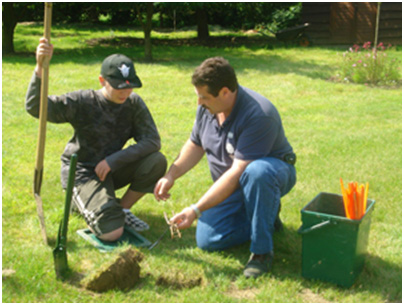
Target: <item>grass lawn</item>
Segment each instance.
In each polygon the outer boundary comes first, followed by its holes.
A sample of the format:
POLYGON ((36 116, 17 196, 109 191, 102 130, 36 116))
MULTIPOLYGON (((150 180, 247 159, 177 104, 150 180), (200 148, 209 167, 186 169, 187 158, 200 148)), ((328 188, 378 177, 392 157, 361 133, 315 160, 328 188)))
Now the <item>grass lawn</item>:
MULTIPOLYGON (((38 129, 38 121, 27 114, 24 107, 25 93, 35 65, 34 50, 43 30, 39 24, 17 25, 14 44, 19 55, 3 56, 2 71, 2 267, 15 273, 3 277, 2 302, 168 302, 261 302, 402 302, 402 89, 335 83, 329 80, 337 72, 338 56, 344 49, 330 48, 286 48, 277 43, 271 48, 271 41, 255 44, 230 44, 217 47, 187 45, 157 44, 153 49, 154 63, 143 62, 143 46, 139 44, 110 45, 86 44, 88 39, 125 37, 142 38, 141 32, 104 28, 97 29, 56 26, 52 28, 52 41, 55 46, 55 54, 50 67, 49 94, 61 94, 78 89, 99 88, 98 76, 103 58, 114 51, 139 59, 135 65, 144 86, 136 90, 149 106, 162 137, 162 151, 171 163, 190 134, 196 109, 196 99, 190 78, 195 67, 207 57, 221 55, 228 59, 236 70, 240 84, 261 93, 272 101, 281 113, 287 137, 298 155, 297 169, 298 181, 293 190, 282 199, 282 219, 286 230, 275 235, 275 259, 272 273, 257 279, 244 279, 242 270, 249 257, 249 244, 226 251, 209 253, 195 247, 195 226, 183 231, 182 239, 170 240, 167 236, 152 252, 142 248, 145 258, 141 263, 141 280, 132 291, 114 291, 98 294, 83 289, 78 281, 113 257, 114 253, 101 253, 77 235, 76 231, 85 227, 84 219, 74 214, 70 217, 68 237, 68 261, 73 274, 67 282, 56 281, 51 247, 43 246, 32 189, 38 129), (339 177, 346 181, 370 182, 369 197, 375 200, 365 266, 354 285, 348 289, 318 281, 304 279, 301 275, 301 236, 296 232, 301 225, 300 210, 320 192, 340 193, 339 177), (196 279, 199 285, 186 285, 196 279)), ((166 229, 162 212, 178 211, 196 201, 212 184, 205 157, 194 170, 177 181, 169 201, 157 203, 152 195, 145 196, 131 211, 149 223, 151 229, 142 235, 153 242, 166 229)), ((42 193, 48 234, 55 239, 64 206, 64 196, 60 184, 60 156, 72 133, 70 125, 48 124, 42 193)), ((195 32, 163 33, 153 32, 152 38, 195 38, 195 32)), ((401 59, 400 49, 391 51, 391 55, 401 59)))

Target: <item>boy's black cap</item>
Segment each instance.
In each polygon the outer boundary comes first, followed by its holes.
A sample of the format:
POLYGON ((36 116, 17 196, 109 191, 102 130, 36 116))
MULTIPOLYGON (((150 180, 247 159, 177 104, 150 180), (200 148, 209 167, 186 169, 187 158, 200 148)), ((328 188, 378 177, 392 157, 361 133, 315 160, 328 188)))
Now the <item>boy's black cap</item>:
POLYGON ((120 54, 113 54, 104 59, 101 69, 101 74, 111 85, 114 89, 141 88, 142 84, 136 73, 133 62, 129 58, 124 55, 120 54))

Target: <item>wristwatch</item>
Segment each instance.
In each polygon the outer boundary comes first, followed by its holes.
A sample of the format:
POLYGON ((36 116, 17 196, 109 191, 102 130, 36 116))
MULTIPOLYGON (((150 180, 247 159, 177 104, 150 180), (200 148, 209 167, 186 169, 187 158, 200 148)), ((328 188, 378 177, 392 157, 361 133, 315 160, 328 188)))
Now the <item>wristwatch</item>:
POLYGON ((196 215, 196 218, 200 218, 201 217, 201 213, 197 206, 194 204, 193 203, 190 207, 193 209, 196 215))

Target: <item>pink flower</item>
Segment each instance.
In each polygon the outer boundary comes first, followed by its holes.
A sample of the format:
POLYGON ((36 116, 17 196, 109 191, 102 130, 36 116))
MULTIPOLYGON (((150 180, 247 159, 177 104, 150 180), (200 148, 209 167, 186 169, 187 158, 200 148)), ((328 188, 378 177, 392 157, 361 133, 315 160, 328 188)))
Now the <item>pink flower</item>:
POLYGON ((362 63, 362 60, 358 60, 358 63, 362 63))
POLYGON ((371 42, 369 41, 365 43, 364 42, 363 47, 365 49, 367 49, 371 46, 371 42))
POLYGON ((383 42, 380 42, 377 47, 381 49, 381 50, 385 50, 385 46, 384 46, 383 42))
POLYGON ((353 64, 352 67, 356 67, 356 64, 353 64))

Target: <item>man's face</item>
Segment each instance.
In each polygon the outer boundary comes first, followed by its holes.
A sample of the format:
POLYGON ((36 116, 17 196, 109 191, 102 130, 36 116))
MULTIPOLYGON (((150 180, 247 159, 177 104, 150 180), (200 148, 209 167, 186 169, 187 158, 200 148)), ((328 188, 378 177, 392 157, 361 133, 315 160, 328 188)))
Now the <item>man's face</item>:
POLYGON ((223 111, 220 97, 220 93, 217 97, 215 97, 211 94, 208 91, 208 87, 206 86, 198 86, 200 87, 195 87, 195 91, 197 95, 198 105, 200 105, 205 108, 208 109, 211 114, 215 114, 219 113, 223 111))
POLYGON ((121 89, 114 89, 109 83, 109 82, 104 79, 100 79, 100 82, 103 87, 102 91, 105 98, 114 103, 119 104, 123 104, 133 91, 133 88, 121 89))

